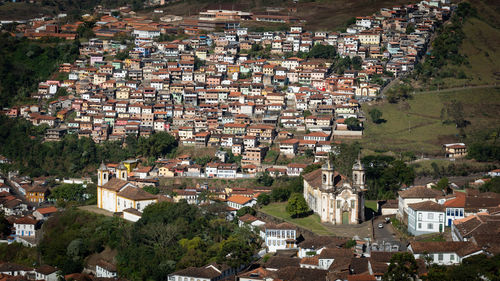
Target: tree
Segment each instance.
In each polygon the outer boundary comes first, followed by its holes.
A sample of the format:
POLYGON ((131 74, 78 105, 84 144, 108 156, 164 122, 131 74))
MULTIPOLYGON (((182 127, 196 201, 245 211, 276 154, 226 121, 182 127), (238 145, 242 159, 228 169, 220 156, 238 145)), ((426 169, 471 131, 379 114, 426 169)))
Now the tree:
POLYGON ((50 198, 57 199, 61 199, 65 201, 73 201, 80 202, 84 200, 85 188, 80 184, 62 184, 53 189, 51 193, 50 198))
POLYGON ((312 113, 308 110, 304 110, 303 113, 303 117, 305 118, 312 115, 312 113))
POLYGON ((293 217, 297 217, 302 216, 308 213, 309 212, 309 208, 302 194, 298 193, 293 193, 290 197, 288 201, 288 203, 286 207, 286 211, 293 217))
POLYGON ((238 210, 236 214, 239 217, 246 215, 246 214, 255 215, 256 213, 255 209, 251 208, 253 207, 245 206, 247 207, 244 207, 238 210))
POLYGON ((271 199, 269 195, 266 193, 262 193, 258 196, 257 201, 257 202, 260 206, 264 206, 269 204, 271 199))
POLYGON ((336 57, 336 52, 335 48, 331 45, 329 45, 315 44, 311 49, 307 55, 307 57, 312 58, 333 59, 336 57))
POLYGON ((387 272, 384 274, 383 279, 385 281, 413 281, 417 276, 417 264, 414 257, 411 253, 407 252, 400 252, 402 253, 397 253, 392 256, 387 272))
POLYGON ((448 178, 444 177, 440 179, 434 187, 435 189, 440 190, 447 190, 449 186, 449 182, 448 178))
POLYGON ((148 185, 143 188, 143 190, 149 193, 154 195, 159 194, 160 191, 158 187, 152 185, 148 185))
POLYGON ((280 202, 287 201, 291 194, 291 192, 289 189, 282 187, 277 187, 279 188, 274 188, 271 192, 271 197, 272 201, 276 202, 280 202))
POLYGON ((348 126, 349 130, 358 131, 362 129, 361 125, 360 127, 360 122, 357 118, 353 117, 352 117, 345 119, 344 123, 348 126))
POLYGON ((321 165, 319 164, 311 164, 309 165, 305 168, 304 169, 301 174, 307 174, 311 172, 320 168, 321 168, 321 165))
POLYGON ((483 192, 491 192, 500 193, 500 177, 494 177, 488 181, 483 185, 480 187, 480 191, 483 192))
POLYGON ((265 171, 267 172, 262 173, 258 176, 257 181, 258 183, 263 185, 266 186, 270 186, 272 185, 274 181, 273 177, 270 176, 269 172, 265 171))
POLYGON ((382 112, 379 109, 375 108, 371 110, 370 109, 369 114, 371 118, 373 123, 377 124, 381 123, 382 112))

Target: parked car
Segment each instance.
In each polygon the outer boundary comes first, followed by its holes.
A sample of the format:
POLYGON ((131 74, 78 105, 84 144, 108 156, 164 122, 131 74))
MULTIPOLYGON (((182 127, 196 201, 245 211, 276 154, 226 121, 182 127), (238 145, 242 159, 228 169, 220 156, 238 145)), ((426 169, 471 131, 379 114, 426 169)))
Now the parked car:
POLYGON ((379 225, 378 223, 378 228, 381 229, 383 228, 383 224, 381 222, 379 225))

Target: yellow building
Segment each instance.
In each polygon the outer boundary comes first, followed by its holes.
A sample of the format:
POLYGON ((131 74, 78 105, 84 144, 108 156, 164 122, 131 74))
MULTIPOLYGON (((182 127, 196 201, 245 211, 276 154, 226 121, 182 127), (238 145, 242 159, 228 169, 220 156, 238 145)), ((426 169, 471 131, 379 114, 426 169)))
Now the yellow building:
POLYGON ((37 203, 45 202, 49 194, 49 191, 47 187, 37 186, 30 186, 32 187, 26 189, 26 200, 30 202, 37 203))
POLYGON ((127 169, 123 162, 116 168, 115 173, 116 177, 111 177, 110 173, 106 166, 102 163, 98 170, 98 185, 97 189, 98 201, 97 203, 99 208, 112 212, 122 212, 128 209, 134 209, 137 211, 142 212, 145 207, 149 205, 157 202, 157 196, 147 192, 127 181, 128 177, 127 169))

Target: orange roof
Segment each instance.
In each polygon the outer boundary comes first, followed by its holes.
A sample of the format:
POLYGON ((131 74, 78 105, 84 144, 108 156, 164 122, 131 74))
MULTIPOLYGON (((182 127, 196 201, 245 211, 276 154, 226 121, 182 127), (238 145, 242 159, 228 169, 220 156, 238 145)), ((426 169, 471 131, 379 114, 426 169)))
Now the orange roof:
POLYGON ((52 206, 51 207, 41 208, 37 209, 37 211, 41 214, 48 214, 57 212, 59 210, 56 207, 52 206))
POLYGON ((243 205, 247 203, 253 199, 245 196, 237 195, 233 195, 226 200, 232 202, 242 205, 243 205))

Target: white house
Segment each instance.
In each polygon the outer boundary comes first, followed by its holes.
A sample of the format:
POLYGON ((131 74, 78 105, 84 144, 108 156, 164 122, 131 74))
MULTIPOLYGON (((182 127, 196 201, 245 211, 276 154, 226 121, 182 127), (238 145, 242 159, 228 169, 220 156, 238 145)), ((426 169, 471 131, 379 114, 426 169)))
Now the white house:
POLYGON ((444 210, 444 206, 434 202, 430 201, 427 201, 408 205, 408 232, 414 235, 420 235, 429 233, 442 232, 444 231, 444 225, 445 223, 444 218, 445 214, 444 210))
POLYGON ((13 276, 24 276, 29 273, 33 273, 33 269, 25 266, 13 263, 6 262, 4 263, 0 263, 0 274, 3 274, 13 276))
POLYGON ((454 220, 464 218, 465 214, 465 209, 464 211, 466 200, 466 194, 457 192, 456 195, 457 197, 453 199, 447 201, 443 204, 446 210, 445 222, 446 226, 450 226, 452 225, 454 220))
POLYGON ((426 201, 430 201, 437 202, 437 197, 442 195, 442 192, 423 186, 415 186, 399 192, 398 203, 398 210, 397 217, 402 220, 406 223, 408 205, 411 204, 418 203, 426 201))
POLYGON ((117 276, 117 271, 116 266, 108 262, 101 259, 101 260, 98 261, 96 265, 96 276, 98 277, 109 278, 113 278, 117 276))
POLYGON ((36 276, 36 280, 55 281, 59 280, 58 279, 57 273, 57 269, 51 266, 47 265, 42 265, 35 270, 36 276))
POLYGON ((480 254, 484 251, 472 242, 458 242, 454 241, 440 242, 421 242, 415 241, 410 243, 408 250, 414 255, 415 259, 423 258, 426 256, 430 259, 432 263, 443 265, 452 265, 461 263, 463 259, 475 255, 480 254))
POLYGON ((265 244, 268 249, 268 252, 276 252, 277 250, 294 249, 297 247, 296 242, 297 235, 296 228, 292 224, 284 222, 280 224, 266 224, 264 227, 264 232, 261 232, 261 237, 265 240, 265 244))
POLYGON ((233 195, 227 199, 227 204, 228 206, 237 210, 238 210, 244 207, 251 207, 255 205, 257 203, 256 202, 255 198, 248 197, 240 195, 233 195))
POLYGON ((29 217, 24 217, 17 219, 14 223, 14 227, 16 230, 16 236, 21 237, 35 237, 35 228, 37 224, 37 220, 33 218, 29 217))

